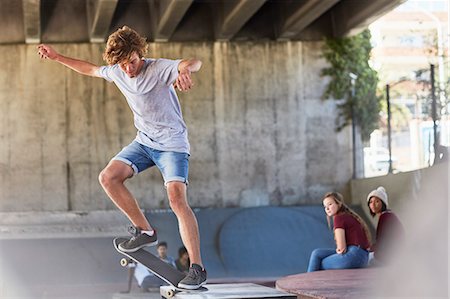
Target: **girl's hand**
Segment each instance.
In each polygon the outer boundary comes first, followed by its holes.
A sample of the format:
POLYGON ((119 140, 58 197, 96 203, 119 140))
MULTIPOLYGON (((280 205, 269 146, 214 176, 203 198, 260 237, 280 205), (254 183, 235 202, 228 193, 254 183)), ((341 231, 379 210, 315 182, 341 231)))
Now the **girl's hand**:
POLYGON ((337 248, 336 251, 338 254, 344 254, 347 250, 347 248, 345 247, 343 248, 337 248))

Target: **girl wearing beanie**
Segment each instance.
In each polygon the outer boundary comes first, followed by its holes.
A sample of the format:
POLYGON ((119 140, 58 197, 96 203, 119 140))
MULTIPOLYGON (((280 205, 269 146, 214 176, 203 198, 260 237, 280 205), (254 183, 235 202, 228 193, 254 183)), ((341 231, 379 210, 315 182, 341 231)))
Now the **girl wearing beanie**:
POLYGON ((307 272, 322 270, 358 268, 366 267, 368 263, 368 249, 370 246, 370 234, 367 226, 363 219, 352 210, 344 203, 342 195, 336 192, 331 192, 324 195, 323 203, 327 217, 329 227, 331 227, 330 222, 331 217, 333 219, 334 235, 336 243, 336 249, 328 248, 323 248, 315 249, 311 255, 307 272))
POLYGON ((378 217, 378 221, 376 233, 376 243, 370 248, 374 253, 375 263, 382 264, 388 262, 392 251, 394 250, 394 246, 399 246, 401 247, 404 241, 404 229, 402 224, 397 216, 392 211, 388 209, 388 197, 385 189, 381 186, 370 192, 367 198, 367 203, 372 217, 378 217))

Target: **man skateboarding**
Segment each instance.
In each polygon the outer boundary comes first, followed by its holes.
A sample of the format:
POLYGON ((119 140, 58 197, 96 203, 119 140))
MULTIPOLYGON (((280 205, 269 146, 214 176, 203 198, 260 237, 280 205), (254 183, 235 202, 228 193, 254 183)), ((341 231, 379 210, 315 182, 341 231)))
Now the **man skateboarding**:
POLYGON ((200 70, 202 62, 196 59, 171 60, 167 59, 144 59, 148 47, 145 39, 129 27, 124 26, 109 36, 103 56, 108 66, 98 66, 88 62, 63 56, 49 46, 42 44, 38 46, 38 52, 41 58, 55 61, 81 74, 105 79, 110 82, 114 82, 125 97, 133 113, 137 135, 134 141, 120 151, 99 174, 100 184, 113 202, 129 219, 133 224, 132 231, 134 237, 118 245, 122 252, 133 252, 143 247, 157 245, 157 233, 149 223, 140 209, 136 200, 124 184, 127 179, 153 166, 159 169, 163 177, 171 208, 177 216, 181 238, 191 258, 191 266, 188 274, 179 284, 179 288, 196 289, 206 283, 206 272, 201 261, 199 234, 197 220, 187 201, 189 146, 187 130, 182 114, 175 87, 182 91, 188 91, 193 85, 191 74, 200 70))

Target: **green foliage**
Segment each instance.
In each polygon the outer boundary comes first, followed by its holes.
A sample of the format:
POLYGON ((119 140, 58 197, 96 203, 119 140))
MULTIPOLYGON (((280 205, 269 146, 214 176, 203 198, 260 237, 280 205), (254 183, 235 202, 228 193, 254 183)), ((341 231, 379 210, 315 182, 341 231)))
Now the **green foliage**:
POLYGON ((336 119, 337 130, 339 131, 351 123, 352 117, 352 104, 354 107, 356 125, 360 126, 363 140, 368 140, 372 131, 378 127, 381 97, 377 97, 377 92, 378 77, 377 72, 370 67, 368 62, 372 48, 370 41, 371 36, 369 30, 366 30, 355 36, 337 39, 327 39, 324 48, 324 56, 331 66, 322 70, 321 75, 332 77, 323 96, 325 98, 333 98, 340 101, 338 105, 338 115, 336 119), (355 82, 355 92, 353 96, 350 72, 358 76, 355 82))

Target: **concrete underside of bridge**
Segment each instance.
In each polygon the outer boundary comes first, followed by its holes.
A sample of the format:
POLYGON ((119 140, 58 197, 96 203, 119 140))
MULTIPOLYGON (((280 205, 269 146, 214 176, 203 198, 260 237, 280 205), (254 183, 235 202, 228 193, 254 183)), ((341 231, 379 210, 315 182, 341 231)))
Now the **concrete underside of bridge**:
POLYGON ((267 0, 53 0, 1 0, 0 5, 0 44, 15 43, 36 43, 40 42, 55 43, 104 42, 106 37, 120 26, 127 25, 134 28, 141 34, 147 37, 149 41, 216 41, 293 40, 320 40, 326 37, 340 37, 360 31, 377 18, 406 0, 267 0))

